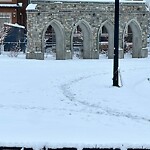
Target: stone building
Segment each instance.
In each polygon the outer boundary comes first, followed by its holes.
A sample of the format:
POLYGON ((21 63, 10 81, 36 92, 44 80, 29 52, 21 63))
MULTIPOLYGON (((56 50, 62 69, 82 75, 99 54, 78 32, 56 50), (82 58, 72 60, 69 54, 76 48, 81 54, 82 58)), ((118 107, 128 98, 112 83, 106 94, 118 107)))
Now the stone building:
MULTIPOLYGON (((91 0, 78 0, 74 1, 68 0, 31 0, 32 4, 29 5, 27 9, 27 18, 28 40, 26 58, 31 59, 44 59, 44 56, 46 44, 45 37, 48 29, 52 29, 55 34, 55 47, 56 59, 72 59, 75 52, 74 43, 74 39, 75 35, 78 31, 82 31, 82 40, 79 51, 82 53, 82 59, 98 59, 101 50, 103 39, 101 43, 102 35, 106 34, 107 38, 107 55, 109 59, 113 58, 114 48, 114 1, 109 0, 105 1, 91 0), (80 30, 76 31, 78 27, 80 30)), ((129 39, 127 44, 131 43, 132 50, 131 54, 133 58, 138 58, 147 57, 147 35, 148 23, 149 11, 144 1, 120 1, 120 9, 119 32, 119 57, 124 58, 126 39, 131 33, 132 35, 129 39)), ((48 33, 52 33, 51 31, 48 33)))

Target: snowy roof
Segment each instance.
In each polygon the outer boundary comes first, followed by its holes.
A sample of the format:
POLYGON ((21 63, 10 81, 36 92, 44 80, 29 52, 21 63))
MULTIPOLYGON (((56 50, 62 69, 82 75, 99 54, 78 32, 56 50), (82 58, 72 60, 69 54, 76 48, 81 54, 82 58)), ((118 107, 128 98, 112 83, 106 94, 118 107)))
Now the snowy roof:
POLYGON ((18 4, 21 8, 23 5, 23 3, 18 3, 18 4))
POLYGON ((15 24, 9 23, 4 23, 4 25, 6 25, 16 27, 21 28, 25 28, 25 27, 20 25, 16 23, 15 24))
MULTIPOLYGON (((38 2, 36 3, 41 2, 43 3, 44 2, 74 2, 72 3, 77 2, 115 2, 115 0, 32 0, 33 4, 34 3, 38 2)), ((120 0, 120 2, 127 3, 145 3, 145 0, 141 1, 143 0, 140 1, 136 0, 138 1, 128 0, 120 0)))
POLYGON ((0 4, 0 7, 19 7, 19 5, 15 4, 0 4))
POLYGON ((35 9, 37 5, 38 4, 29 4, 26 9, 27 10, 35 10, 35 9))

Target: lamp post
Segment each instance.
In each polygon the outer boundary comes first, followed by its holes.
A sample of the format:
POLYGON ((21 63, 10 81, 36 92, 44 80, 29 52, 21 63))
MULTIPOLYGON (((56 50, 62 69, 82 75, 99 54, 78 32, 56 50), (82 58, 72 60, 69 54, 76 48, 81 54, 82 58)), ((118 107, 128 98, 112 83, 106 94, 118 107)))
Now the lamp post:
POLYGON ((119 87, 118 78, 119 78, 118 75, 118 70, 119 58, 118 60, 119 48, 118 50, 119 46, 119 0, 115 0, 115 20, 114 35, 114 62, 113 66, 114 64, 113 69, 113 86, 115 86, 119 87))

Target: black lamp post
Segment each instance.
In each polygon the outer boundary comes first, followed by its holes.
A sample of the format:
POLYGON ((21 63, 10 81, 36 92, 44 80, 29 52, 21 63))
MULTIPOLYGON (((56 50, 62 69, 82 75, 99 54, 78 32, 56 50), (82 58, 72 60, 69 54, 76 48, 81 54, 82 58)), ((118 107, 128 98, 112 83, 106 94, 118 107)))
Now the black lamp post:
POLYGON ((115 86, 119 87, 118 78, 119 78, 118 75, 118 67, 119 61, 118 57, 119 53, 119 0, 115 0, 115 20, 114 35, 114 59, 113 74, 113 86, 115 86))

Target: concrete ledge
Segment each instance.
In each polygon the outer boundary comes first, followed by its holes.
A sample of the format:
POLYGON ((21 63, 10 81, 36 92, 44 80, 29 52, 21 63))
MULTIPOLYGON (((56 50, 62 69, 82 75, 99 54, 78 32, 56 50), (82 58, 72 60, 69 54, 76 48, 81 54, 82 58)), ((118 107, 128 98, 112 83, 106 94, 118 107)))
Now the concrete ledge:
POLYGON ((26 52, 26 59, 35 59, 36 57, 35 53, 33 52, 26 52))
POLYGON ((124 50, 120 48, 119 49, 119 59, 123 59, 124 57, 124 50))
POLYGON ((71 50, 66 50, 66 59, 72 59, 72 55, 71 50))
POLYGON ((141 53, 141 58, 145 58, 148 57, 148 48, 142 48, 141 53))
POLYGON ((27 52, 26 55, 26 59, 31 59, 44 60, 44 53, 40 52, 27 52))
POLYGON ((99 51, 96 49, 92 51, 92 54, 91 59, 99 59, 99 51))
POLYGON ((36 58, 34 59, 40 60, 44 60, 44 53, 40 52, 35 52, 35 56, 36 58))

